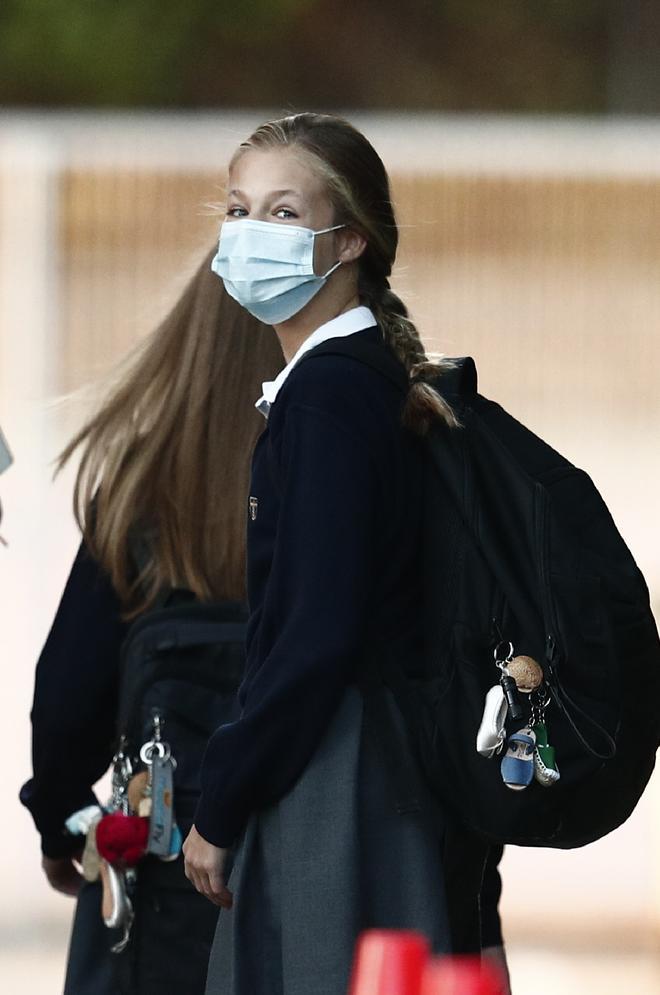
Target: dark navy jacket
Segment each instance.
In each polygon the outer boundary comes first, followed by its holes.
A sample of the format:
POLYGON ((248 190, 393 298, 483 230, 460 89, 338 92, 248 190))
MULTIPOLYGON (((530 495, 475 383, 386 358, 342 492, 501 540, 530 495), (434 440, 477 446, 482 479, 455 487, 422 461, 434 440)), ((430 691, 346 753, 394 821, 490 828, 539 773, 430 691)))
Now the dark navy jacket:
MULTIPOLYGON (((279 799, 293 786, 319 743, 349 683, 357 681, 361 658, 374 637, 399 644, 399 652, 415 654, 420 633, 419 558, 422 486, 422 447, 419 439, 401 426, 403 392, 378 372, 347 355, 317 354, 312 349, 289 375, 271 409, 268 424, 255 449, 248 516, 248 588, 250 607, 246 675, 239 693, 242 717, 218 730, 209 743, 202 773, 203 794, 194 820, 199 831, 210 842, 224 847, 236 840, 250 813, 279 799)), ((378 328, 357 332, 388 349, 378 328)))
POLYGON ((49 857, 60 857, 81 848, 80 838, 65 835, 64 820, 78 809, 96 802, 92 787, 107 770, 112 758, 116 734, 120 647, 129 626, 122 620, 120 602, 108 578, 82 545, 72 569, 57 613, 37 666, 32 714, 32 742, 33 776, 21 789, 21 801, 29 808, 42 839, 42 850, 49 857))

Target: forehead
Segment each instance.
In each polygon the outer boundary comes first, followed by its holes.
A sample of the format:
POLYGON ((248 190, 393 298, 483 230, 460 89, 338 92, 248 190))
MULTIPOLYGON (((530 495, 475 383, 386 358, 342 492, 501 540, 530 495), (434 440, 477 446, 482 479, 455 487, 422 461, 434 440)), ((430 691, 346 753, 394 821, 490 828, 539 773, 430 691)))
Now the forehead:
POLYGON ((319 168, 315 166, 313 158, 305 154, 303 150, 290 148, 264 150, 250 149, 240 154, 229 171, 229 190, 236 188, 252 196, 262 196, 273 191, 292 191, 306 200, 311 199, 326 198, 325 187, 319 168))

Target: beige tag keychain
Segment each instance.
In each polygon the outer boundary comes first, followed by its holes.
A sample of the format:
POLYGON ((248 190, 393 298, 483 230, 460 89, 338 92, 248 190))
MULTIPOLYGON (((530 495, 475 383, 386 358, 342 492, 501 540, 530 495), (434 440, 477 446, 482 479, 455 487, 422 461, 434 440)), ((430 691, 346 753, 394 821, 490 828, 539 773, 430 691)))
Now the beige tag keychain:
POLYGON ((94 882, 99 878, 100 870, 100 859, 96 843, 96 828, 102 816, 102 812, 99 815, 91 822, 86 835, 86 839, 81 860, 82 871, 84 879, 89 882, 94 882))
POLYGON ((150 770, 144 770, 133 776, 129 783, 127 792, 130 810, 134 813, 144 817, 149 817, 151 813, 151 795, 150 770))

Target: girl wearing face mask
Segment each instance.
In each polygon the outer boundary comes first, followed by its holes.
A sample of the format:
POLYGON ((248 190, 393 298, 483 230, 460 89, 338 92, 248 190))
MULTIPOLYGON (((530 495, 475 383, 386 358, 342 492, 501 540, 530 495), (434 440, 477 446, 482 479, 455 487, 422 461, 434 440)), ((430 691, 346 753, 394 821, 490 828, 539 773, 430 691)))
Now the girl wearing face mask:
POLYGON ((207 993, 226 995, 345 995, 356 935, 369 926, 423 930, 439 953, 449 948, 442 865, 442 828, 426 807, 402 816, 359 687, 365 659, 385 650, 414 667, 419 658, 422 465, 421 435, 433 418, 453 423, 452 410, 423 378, 430 371, 418 333, 388 283, 399 240, 385 168, 369 142, 346 121, 330 116, 301 114, 263 125, 239 148, 230 163, 227 210, 213 267, 232 296, 256 317, 274 325, 288 365, 274 381, 265 383, 257 407, 267 420, 254 455, 248 509, 248 592, 250 604, 246 675, 239 693, 241 715, 211 738, 202 772, 202 797, 184 849, 187 875, 199 890, 222 908, 210 963, 207 993), (363 350, 376 352, 391 377, 358 360, 363 350), (228 882, 230 847, 234 866, 228 882))

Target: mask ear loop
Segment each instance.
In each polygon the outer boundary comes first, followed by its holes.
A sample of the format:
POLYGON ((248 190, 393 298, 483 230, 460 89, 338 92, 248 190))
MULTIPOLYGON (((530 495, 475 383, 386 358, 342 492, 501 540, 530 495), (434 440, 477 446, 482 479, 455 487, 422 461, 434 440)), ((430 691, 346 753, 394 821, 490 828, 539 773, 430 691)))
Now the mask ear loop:
MULTIPOLYGON (((322 234, 327 233, 347 227, 346 222, 329 228, 319 230, 314 232, 315 236, 322 234)), ((325 280, 343 263, 339 259, 321 278, 325 280)))
POLYGON ((314 236, 338 230, 347 226, 346 222, 338 225, 324 229, 314 231, 314 236))
POLYGON ((342 260, 338 260, 337 263, 332 266, 321 278, 325 280, 342 264, 342 260))

